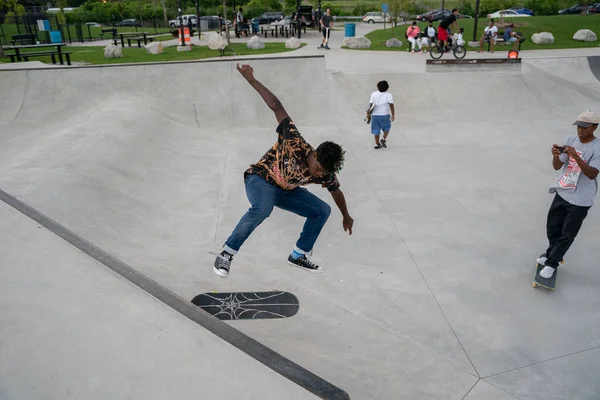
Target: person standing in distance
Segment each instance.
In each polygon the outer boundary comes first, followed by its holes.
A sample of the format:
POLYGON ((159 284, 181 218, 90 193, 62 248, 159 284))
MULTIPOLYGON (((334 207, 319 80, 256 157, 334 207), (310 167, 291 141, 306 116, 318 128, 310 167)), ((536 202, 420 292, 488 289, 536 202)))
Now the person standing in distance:
POLYGON ((306 257, 312 253, 313 247, 332 211, 328 204, 301 186, 313 183, 319 184, 330 192, 343 217, 342 225, 344 230, 352 234, 353 220, 348 212, 345 199, 336 175, 343 168, 345 152, 340 145, 330 141, 323 142, 315 149, 305 141, 277 97, 255 78, 251 66, 237 63, 237 70, 259 94, 267 105, 272 110, 279 125, 276 130, 278 134, 277 141, 262 157, 257 163, 251 165, 244 173, 244 179, 246 194, 251 206, 238 223, 224 245, 223 250, 216 258, 212 270, 221 277, 228 277, 233 257, 256 228, 269 217, 274 206, 306 218, 304 226, 296 245, 288 258, 289 264, 311 272, 320 272, 324 270, 306 257))
POLYGON ((452 33, 456 33, 458 26, 456 22, 458 14, 458 9, 454 8, 451 14, 447 17, 443 18, 438 27, 438 40, 440 41, 440 45, 443 51, 447 47, 448 43, 448 29, 452 29, 452 33))
POLYGON ((377 83, 378 91, 372 92, 369 103, 369 108, 367 112, 367 120, 371 120, 371 132, 374 136, 375 140, 375 149, 379 149, 382 147, 387 148, 387 137, 391 129, 391 123, 395 118, 395 111, 393 101, 393 96, 388 92, 389 84, 385 80, 377 83), (384 136, 380 143, 380 134, 383 130, 384 136))
POLYGON ((548 212, 546 228, 549 247, 537 260, 539 264, 545 266, 538 275, 546 279, 551 278, 559 264, 574 241, 593 203, 598 190, 597 178, 600 168, 600 140, 593 136, 600 122, 600 117, 592 111, 585 111, 577 119, 573 125, 577 125, 577 136, 571 136, 564 140, 562 146, 552 145, 552 164, 555 170, 562 169, 561 174, 555 183, 550 187, 549 192, 555 195, 548 212))
POLYGON ((328 45, 328 42, 330 35, 331 28, 333 28, 333 18, 331 15, 331 9, 327 8, 325 14, 321 18, 320 22, 322 30, 323 37, 322 42, 320 48, 330 49, 328 45), (327 39, 327 44, 326 42, 327 39))

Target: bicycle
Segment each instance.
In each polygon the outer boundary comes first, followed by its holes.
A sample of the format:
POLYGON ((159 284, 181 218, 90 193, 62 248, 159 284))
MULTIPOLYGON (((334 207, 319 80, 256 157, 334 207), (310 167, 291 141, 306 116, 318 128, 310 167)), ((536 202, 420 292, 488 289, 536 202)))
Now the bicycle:
MULTIPOLYGON (((453 54, 456 59, 462 59, 466 56, 467 50, 463 45, 459 45, 454 43, 450 46, 450 50, 453 54)), ((440 44, 441 40, 438 44, 432 46, 430 50, 430 56, 434 59, 439 59, 443 56, 444 52, 442 49, 443 44, 440 44)))

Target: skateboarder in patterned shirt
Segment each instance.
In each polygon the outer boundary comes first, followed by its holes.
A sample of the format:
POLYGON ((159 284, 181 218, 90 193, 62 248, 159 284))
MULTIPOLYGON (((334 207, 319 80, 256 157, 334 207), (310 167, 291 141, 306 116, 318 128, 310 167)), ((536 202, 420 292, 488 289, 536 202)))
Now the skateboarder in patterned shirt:
POLYGON ((598 189, 597 178, 600 168, 600 139, 595 138, 594 133, 600 122, 600 117, 592 111, 586 111, 581 114, 573 125, 577 125, 577 135, 565 139, 562 146, 553 145, 552 150, 553 158, 552 162, 555 170, 562 170, 561 175, 548 192, 555 194, 547 216, 547 223, 546 227, 549 244, 547 251, 538 258, 537 263, 544 266, 539 275, 543 278, 548 279, 552 277, 556 269, 575 239, 589 210, 593 204, 598 189))
POLYGON ((244 176, 247 197, 251 205, 223 246, 223 251, 215 258, 213 271, 223 278, 229 275, 232 258, 251 234, 271 213, 275 206, 307 218, 296 245, 288 258, 288 263, 309 271, 320 272, 322 269, 308 258, 318 237, 332 210, 329 205, 301 186, 313 183, 320 184, 330 192, 343 217, 343 230, 352 234, 353 220, 347 210, 346 202, 336 175, 342 168, 344 161, 344 151, 341 146, 330 141, 323 142, 315 149, 305 141, 279 100, 255 78, 251 66, 238 64, 237 68, 240 73, 261 96, 267 105, 274 113, 279 125, 276 130, 278 134, 277 142, 263 156, 260 160, 245 171, 244 176))

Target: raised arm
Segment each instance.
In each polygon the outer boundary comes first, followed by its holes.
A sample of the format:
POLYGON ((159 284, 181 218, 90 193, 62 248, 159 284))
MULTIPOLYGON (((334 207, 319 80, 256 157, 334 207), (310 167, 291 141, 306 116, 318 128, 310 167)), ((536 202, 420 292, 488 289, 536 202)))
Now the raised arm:
POLYGON ((279 100, 274 94, 261 83, 254 78, 252 66, 244 64, 240 67, 239 62, 237 65, 237 69, 241 74, 260 95, 267 105, 275 114, 278 123, 279 123, 289 116, 288 114, 279 100))

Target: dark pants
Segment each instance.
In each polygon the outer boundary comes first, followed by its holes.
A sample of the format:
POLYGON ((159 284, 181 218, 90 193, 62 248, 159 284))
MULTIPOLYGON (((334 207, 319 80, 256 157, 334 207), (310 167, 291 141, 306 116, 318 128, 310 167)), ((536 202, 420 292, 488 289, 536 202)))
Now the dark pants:
POLYGON ((548 212, 546 229, 549 242, 549 246, 545 254, 547 258, 546 266, 557 267, 572 244, 580 229, 590 207, 575 206, 569 203, 556 194, 548 212))
POLYGON ((317 239, 331 212, 331 207, 326 203, 303 187, 287 191, 274 186, 258 175, 250 174, 245 180, 246 193, 251 206, 239 222, 225 244, 225 250, 234 255, 250 235, 271 213, 275 206, 307 218, 302 231, 296 245, 296 250, 300 253, 310 253, 317 239))

